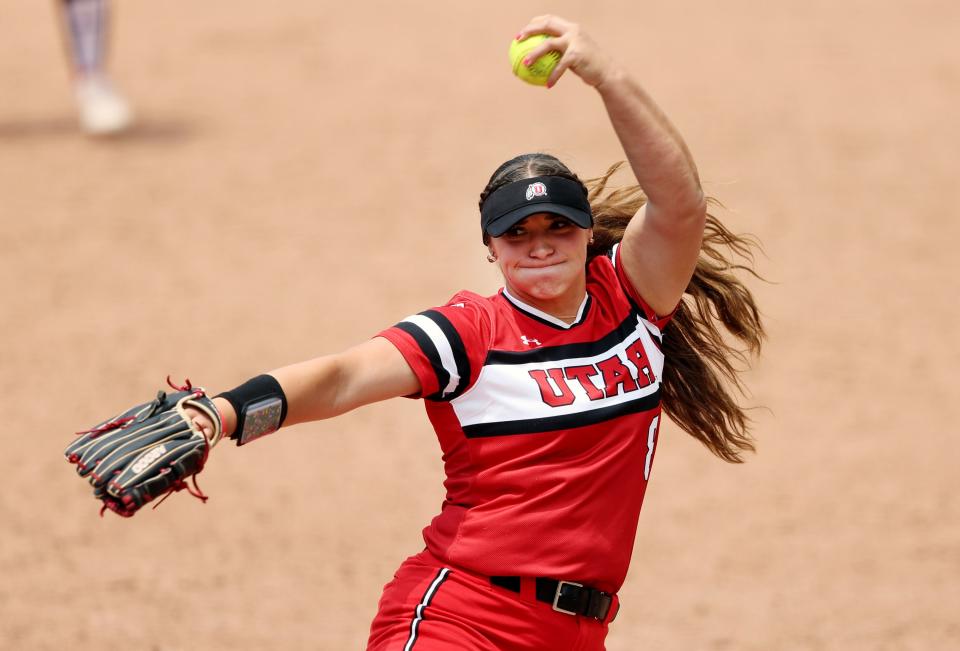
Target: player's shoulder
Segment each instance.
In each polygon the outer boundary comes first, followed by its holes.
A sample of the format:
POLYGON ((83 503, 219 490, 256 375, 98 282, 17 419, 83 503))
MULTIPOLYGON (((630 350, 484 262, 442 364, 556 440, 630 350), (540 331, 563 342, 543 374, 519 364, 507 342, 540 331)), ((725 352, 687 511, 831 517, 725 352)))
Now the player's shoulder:
POLYGON ((597 297, 601 297, 619 302, 627 299, 626 298, 615 268, 615 260, 613 252, 606 252, 597 255, 590 260, 587 265, 586 281, 591 294, 597 297))
POLYGON ((485 297, 468 290, 460 290, 448 300, 444 307, 473 308, 482 308, 488 306, 490 302, 490 297, 485 297))
POLYGON ((616 265, 616 254, 617 246, 596 255, 588 261, 587 272, 588 276, 595 276, 611 280, 615 280, 616 276, 615 263, 616 265))
POLYGON ((434 319, 448 322, 459 332, 470 331, 484 332, 488 331, 491 323, 494 319, 494 309, 490 297, 485 297, 467 290, 461 290, 455 294, 443 304, 426 311, 420 314, 434 319))
POLYGON ((492 314, 493 305, 492 301, 492 297, 485 297, 468 290, 461 290, 456 293, 445 303, 435 309, 442 311, 445 314, 451 314, 455 316, 459 313, 475 315, 484 318, 489 319, 492 314))
POLYGON ((628 278, 620 263, 620 244, 616 243, 610 250, 593 258, 588 265, 587 276, 588 289, 595 295, 603 295, 606 299, 616 303, 627 304, 637 311, 644 319, 662 328, 671 320, 673 313, 666 315, 657 315, 632 284, 628 278))

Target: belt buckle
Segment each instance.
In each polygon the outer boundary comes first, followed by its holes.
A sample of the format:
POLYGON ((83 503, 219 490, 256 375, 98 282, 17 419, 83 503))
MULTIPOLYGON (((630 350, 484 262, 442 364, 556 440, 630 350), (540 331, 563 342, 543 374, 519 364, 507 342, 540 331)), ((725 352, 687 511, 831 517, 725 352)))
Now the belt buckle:
POLYGON ((579 614, 578 611, 568 610, 558 605, 565 585, 581 588, 584 586, 583 585, 575 582, 561 580, 558 583, 552 606, 553 610, 566 614, 575 616, 579 614))

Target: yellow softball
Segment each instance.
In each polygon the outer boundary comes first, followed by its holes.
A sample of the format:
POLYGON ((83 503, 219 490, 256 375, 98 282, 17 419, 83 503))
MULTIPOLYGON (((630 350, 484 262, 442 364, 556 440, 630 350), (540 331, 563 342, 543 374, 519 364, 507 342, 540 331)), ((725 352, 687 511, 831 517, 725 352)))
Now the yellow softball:
POLYGON ((545 86, 550 75, 560 59, 560 52, 552 51, 540 57, 529 66, 524 65, 523 61, 528 53, 550 37, 546 35, 540 34, 531 36, 521 41, 513 40, 510 45, 509 56, 513 73, 521 79, 531 84, 545 86))

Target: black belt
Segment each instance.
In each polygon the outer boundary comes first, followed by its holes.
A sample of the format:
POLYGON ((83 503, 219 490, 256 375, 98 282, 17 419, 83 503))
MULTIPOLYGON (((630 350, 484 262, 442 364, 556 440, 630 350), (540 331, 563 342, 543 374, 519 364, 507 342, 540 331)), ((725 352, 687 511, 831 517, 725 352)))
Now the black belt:
MULTIPOLYGON (((535 581, 536 585, 536 600, 551 604, 556 611, 571 615, 580 615, 593 618, 602 621, 606 619, 612 604, 613 598, 611 594, 586 586, 577 583, 541 577, 537 577, 535 581)), ((489 578, 492 584, 518 593, 521 591, 521 577, 515 576, 494 576, 489 578)))

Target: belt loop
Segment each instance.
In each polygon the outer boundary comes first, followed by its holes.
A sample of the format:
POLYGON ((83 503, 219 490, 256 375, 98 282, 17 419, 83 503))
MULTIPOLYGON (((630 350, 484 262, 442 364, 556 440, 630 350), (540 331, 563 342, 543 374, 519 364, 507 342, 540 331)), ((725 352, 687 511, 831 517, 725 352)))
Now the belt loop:
POLYGON ((620 606, 620 602, 619 598, 617 594, 613 594, 611 597, 611 604, 609 610, 605 619, 603 623, 608 625, 612 623, 616 618, 619 613, 620 606))

